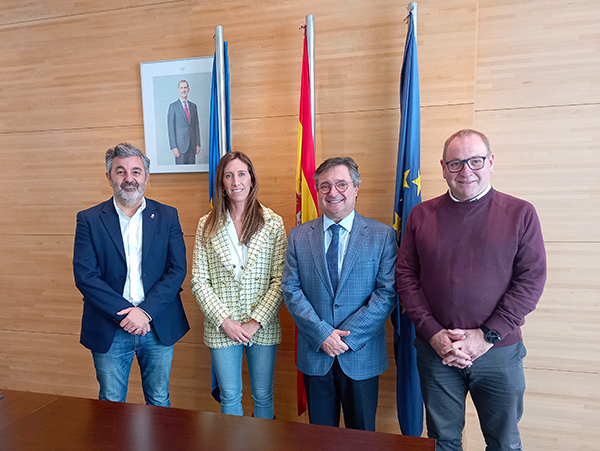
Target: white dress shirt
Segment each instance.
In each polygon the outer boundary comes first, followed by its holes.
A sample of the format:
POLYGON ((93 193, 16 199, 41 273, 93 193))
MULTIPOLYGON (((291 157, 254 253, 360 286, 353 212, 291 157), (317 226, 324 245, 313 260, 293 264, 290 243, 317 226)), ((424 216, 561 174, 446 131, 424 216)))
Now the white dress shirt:
MULTIPOLYGON (((481 193, 477 196, 469 200, 469 202, 477 201, 478 200, 487 194, 491 189, 491 184, 488 184, 487 188, 481 193)), ((449 194, 452 200, 456 202, 461 202, 460 200, 455 197, 454 196, 451 191, 452 190, 448 190, 449 194)))
POLYGON ((142 204, 130 219, 118 206, 114 198, 112 199, 119 218, 121 233, 126 256, 127 272, 127 276, 123 293, 123 297, 129 301, 132 305, 137 306, 144 301, 145 296, 142 278, 142 213, 146 206, 145 198, 143 198, 142 204))

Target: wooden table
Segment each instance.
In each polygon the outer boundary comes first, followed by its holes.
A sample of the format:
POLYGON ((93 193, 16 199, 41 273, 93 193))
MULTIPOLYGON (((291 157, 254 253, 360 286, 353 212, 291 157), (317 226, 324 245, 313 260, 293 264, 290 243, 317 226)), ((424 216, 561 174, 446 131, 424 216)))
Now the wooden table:
POLYGON ((429 439, 273 420, 232 416, 207 412, 112 402, 35 393, 0 390, 5 396, 0 402, 0 451, 50 451, 111 450, 143 451, 166 450, 172 451, 204 449, 214 451, 297 451, 344 450, 379 451, 387 449, 397 451, 435 451, 435 440, 429 439))

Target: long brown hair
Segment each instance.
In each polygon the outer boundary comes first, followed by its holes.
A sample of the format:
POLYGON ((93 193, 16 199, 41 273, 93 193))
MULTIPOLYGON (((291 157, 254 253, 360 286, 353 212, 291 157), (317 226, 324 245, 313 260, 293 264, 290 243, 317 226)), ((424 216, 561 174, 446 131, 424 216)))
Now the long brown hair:
POLYGON ((228 152, 221 158, 216 170, 214 203, 212 208, 209 213, 203 229, 202 240, 205 243, 216 235, 217 230, 225 224, 228 210, 230 209, 230 204, 229 199, 224 193, 224 186, 223 182, 226 166, 232 161, 238 159, 247 165, 252 184, 247 200, 242 221, 242 232, 241 243, 247 245, 254 234, 263 227, 265 222, 261 205, 257 200, 258 182, 252 162, 244 153, 238 152, 228 152))

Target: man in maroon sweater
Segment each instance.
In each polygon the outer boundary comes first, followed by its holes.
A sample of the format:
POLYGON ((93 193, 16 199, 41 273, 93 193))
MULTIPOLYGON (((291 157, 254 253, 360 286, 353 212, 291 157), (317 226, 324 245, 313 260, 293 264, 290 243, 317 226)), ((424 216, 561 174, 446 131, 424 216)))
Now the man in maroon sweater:
POLYGON ((535 209, 530 203, 496 191, 489 185, 494 166, 494 158, 485 134, 472 130, 461 130, 446 140, 441 164, 449 189, 446 194, 415 206, 406 224, 397 262, 396 281, 401 300, 416 328, 417 361, 426 409, 428 436, 437 439, 437 451, 462 450, 462 431, 464 427, 466 395, 469 391, 477 410, 488 451, 522 450, 518 425, 522 415, 525 384, 522 361, 526 353, 521 334, 525 315, 534 310, 543 290, 546 277, 546 257, 540 225, 535 209))

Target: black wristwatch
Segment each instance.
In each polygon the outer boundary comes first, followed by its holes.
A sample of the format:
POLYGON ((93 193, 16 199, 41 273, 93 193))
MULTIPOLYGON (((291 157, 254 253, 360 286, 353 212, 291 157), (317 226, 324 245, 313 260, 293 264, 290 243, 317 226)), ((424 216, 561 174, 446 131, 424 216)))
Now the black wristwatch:
POLYGON ((481 326, 481 328, 480 328, 484 334, 485 340, 489 343, 494 344, 499 341, 501 340, 500 336, 498 332, 494 330, 492 330, 485 326, 481 326))

